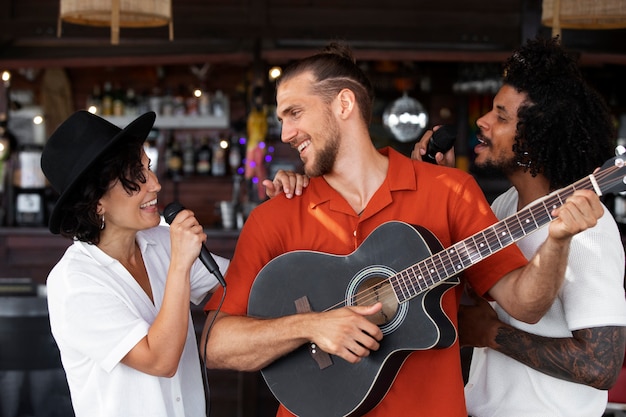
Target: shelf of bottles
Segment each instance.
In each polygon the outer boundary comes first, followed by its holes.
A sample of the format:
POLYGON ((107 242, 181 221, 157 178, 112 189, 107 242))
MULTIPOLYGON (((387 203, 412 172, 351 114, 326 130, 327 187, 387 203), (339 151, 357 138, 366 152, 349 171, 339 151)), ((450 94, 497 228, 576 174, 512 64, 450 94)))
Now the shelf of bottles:
MULTIPOLYGON (((229 127, 229 115, 227 113, 218 116, 212 115, 157 115, 155 123, 155 127, 163 129, 181 130, 184 129, 225 129, 229 127)), ((122 128, 126 127, 130 123, 138 116, 134 115, 132 116, 102 116, 112 123, 122 128)))
POLYGON ((101 95, 99 86, 94 87, 94 92, 89 96, 86 108, 93 113, 100 115, 119 127, 125 127, 138 116, 148 111, 153 111, 158 115, 154 126, 161 129, 177 130, 188 129, 227 129, 230 124, 228 97, 219 90, 213 92, 198 90, 173 94, 168 90, 162 94, 157 88, 149 94, 137 95, 131 87, 124 91, 119 88, 112 88, 111 83, 106 82, 101 95))
MULTIPOLYGON (((195 176, 222 176, 227 175, 225 156, 230 147, 238 148, 237 144, 231 145, 229 140, 225 140, 222 135, 227 136, 230 126, 229 98, 220 91, 180 90, 173 94, 172 89, 161 90, 156 88, 149 93, 136 94, 133 88, 123 89, 118 86, 113 88, 110 82, 105 82, 101 93, 100 86, 96 85, 86 104, 88 111, 97 114, 121 128, 125 127, 140 115, 153 110, 157 116, 153 130, 146 142, 146 150, 160 178, 178 180, 195 176)), ((232 152, 231 159, 240 154, 237 149, 232 152)), ((229 173, 237 173, 236 169, 229 173)))

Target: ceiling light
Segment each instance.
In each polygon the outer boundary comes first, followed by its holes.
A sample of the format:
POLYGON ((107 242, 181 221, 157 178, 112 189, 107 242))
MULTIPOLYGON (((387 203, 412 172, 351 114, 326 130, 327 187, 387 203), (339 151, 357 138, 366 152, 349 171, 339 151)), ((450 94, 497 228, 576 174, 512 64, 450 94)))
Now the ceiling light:
POLYGON ((120 27, 131 28, 137 28, 156 27, 169 25, 169 40, 173 40, 173 28, 171 0, 136 0, 132 1, 124 0, 60 0, 60 9, 57 32, 57 36, 61 37, 61 25, 62 21, 75 24, 102 27, 111 27, 111 44, 118 45, 120 27))
POLYGON ((622 0, 543 0, 542 5, 542 12, 541 23, 548 27, 552 27, 552 36, 561 35, 561 28, 568 29, 613 29, 626 28, 626 3, 622 0))

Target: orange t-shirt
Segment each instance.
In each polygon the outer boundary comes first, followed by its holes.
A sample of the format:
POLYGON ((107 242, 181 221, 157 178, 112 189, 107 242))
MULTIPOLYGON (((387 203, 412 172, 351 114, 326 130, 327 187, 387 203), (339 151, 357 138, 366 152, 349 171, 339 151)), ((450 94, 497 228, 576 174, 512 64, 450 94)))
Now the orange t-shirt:
MULTIPOLYGON (((260 205, 251 213, 240 235, 235 253, 225 276, 229 288, 221 311, 233 315, 247 315, 249 292, 257 275, 264 265, 277 256, 293 250, 310 250, 339 255, 348 255, 355 251, 373 230, 383 223, 394 220, 425 227, 436 236, 444 249, 494 224, 497 220, 477 183, 469 174, 462 171, 411 160, 388 147, 380 151, 390 159, 387 178, 360 215, 322 178, 313 178, 302 196, 288 200, 283 196, 276 197, 260 205)), ((405 361, 385 397, 367 416, 467 416, 464 399, 458 340, 449 348, 414 351, 405 361)), ((463 277, 479 295, 486 293, 500 277, 528 263, 517 247, 512 245, 475 264, 464 272, 463 277)), ((442 296, 442 307, 456 327, 462 284, 442 296)), ((222 294, 215 294, 205 306, 205 310, 215 310, 222 294)), ((278 412, 279 417, 291 415, 282 405, 278 412)))

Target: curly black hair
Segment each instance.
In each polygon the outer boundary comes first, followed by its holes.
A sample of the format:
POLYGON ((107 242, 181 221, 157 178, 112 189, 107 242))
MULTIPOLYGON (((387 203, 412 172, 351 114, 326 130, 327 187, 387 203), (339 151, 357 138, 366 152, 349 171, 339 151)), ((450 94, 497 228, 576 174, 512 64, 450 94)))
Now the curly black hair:
POLYGON ((525 164, 532 175, 543 174, 549 181, 551 189, 562 188, 589 174, 612 156, 615 131, 607 104, 599 94, 585 82, 576 60, 563 49, 558 36, 550 39, 537 38, 518 48, 504 64, 503 83, 528 96, 528 102, 518 109, 518 122, 514 150, 518 161, 525 164))
POLYGON ((65 237, 94 244, 98 244, 100 240, 100 235, 102 228, 102 220, 97 211, 97 206, 100 199, 119 181, 129 195, 140 190, 140 183, 146 183, 147 180, 141 158, 143 142, 135 140, 121 140, 99 157, 92 167, 82 175, 73 194, 62 208, 63 212, 60 228, 60 234, 65 237))

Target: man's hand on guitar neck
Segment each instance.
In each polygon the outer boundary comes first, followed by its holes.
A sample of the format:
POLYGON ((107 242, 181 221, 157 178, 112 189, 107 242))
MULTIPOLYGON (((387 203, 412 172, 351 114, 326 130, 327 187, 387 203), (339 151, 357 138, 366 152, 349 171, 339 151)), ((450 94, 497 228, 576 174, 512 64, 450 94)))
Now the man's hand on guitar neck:
POLYGON ((566 199, 565 204, 551 212, 551 216, 557 218, 549 224, 548 237, 530 260, 526 267, 515 270, 507 274, 489 290, 489 295, 512 316, 518 320, 530 323, 536 323, 548 310, 552 304, 563 282, 565 270, 567 266, 570 242, 574 235, 596 225, 604 210, 597 195, 591 190, 579 189, 566 199))
POLYGON ((566 203, 553 211, 552 215, 558 218, 549 225, 549 236, 554 239, 568 241, 576 234, 589 228, 593 227, 597 224, 597 220, 603 215, 604 210, 596 193, 590 190, 577 190, 571 196, 567 198, 566 203))

